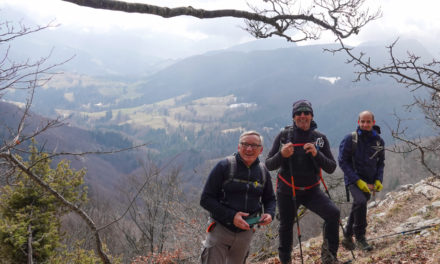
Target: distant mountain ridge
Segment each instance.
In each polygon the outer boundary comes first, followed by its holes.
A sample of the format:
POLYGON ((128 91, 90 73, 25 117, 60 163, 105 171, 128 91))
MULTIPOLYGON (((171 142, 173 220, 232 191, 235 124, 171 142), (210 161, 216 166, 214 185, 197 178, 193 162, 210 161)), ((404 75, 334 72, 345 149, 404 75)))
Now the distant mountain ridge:
MULTIPOLYGON (((356 120, 357 113, 368 108, 377 114, 379 124, 392 126, 394 110, 402 114, 402 105, 408 104, 412 98, 409 92, 396 84, 391 78, 374 78, 370 81, 352 82, 355 78, 353 66, 345 63, 346 58, 343 53, 331 54, 322 50, 329 45, 317 45, 315 46, 297 46, 272 50, 235 51, 227 50, 190 57, 179 61, 149 76, 136 79, 117 77, 106 78, 83 75, 72 75, 60 76, 61 81, 49 83, 45 89, 37 92, 33 109, 46 115, 54 115, 54 109, 93 113, 94 112, 117 111, 149 104, 153 105, 161 101, 180 97, 178 104, 183 107, 191 106, 192 101, 204 98, 234 96, 237 104, 251 104, 257 106, 236 117, 234 121, 246 120, 252 123, 254 127, 271 127, 277 130, 287 124, 291 123, 290 110, 292 102, 299 99, 310 99, 315 109, 315 118, 318 123, 319 129, 323 128, 333 140, 341 138, 341 131, 352 130, 356 120)), ((374 55, 382 52, 383 47, 364 47, 374 55)))
MULTIPOLYGON (((299 99, 309 99, 313 104, 315 120, 319 130, 327 135, 334 150, 345 135, 356 129, 357 114, 367 108, 375 113, 377 124, 382 127, 382 136, 388 145, 392 144, 390 128, 394 127, 394 112, 406 118, 419 119, 407 129, 411 134, 425 136, 430 133, 423 125, 423 115, 415 111, 408 113, 401 106, 411 102, 413 96, 390 78, 373 77, 370 81, 353 82, 355 75, 353 66, 345 63, 346 58, 343 53, 331 54, 322 50, 336 46, 317 45, 312 46, 298 46, 270 50, 236 51, 226 50, 194 56, 180 60, 146 77, 96 76, 68 72, 64 75, 58 75, 42 89, 36 90, 32 110, 45 116, 63 115, 73 125, 96 132, 114 133, 132 142, 139 143, 150 142, 148 154, 158 162, 165 161, 179 152, 179 159, 175 162, 182 165, 184 177, 190 177, 210 160, 227 155, 235 150, 237 137, 243 130, 254 129, 262 132, 265 138, 265 150, 269 149, 273 139, 282 128, 292 123, 291 108, 293 102, 299 99)), ((136 159, 128 156, 117 166, 126 166, 125 173, 137 168, 136 159)), ((19 92, 7 94, 4 98, 13 101, 21 101, 19 92)), ((383 47, 363 47, 375 55, 383 52, 383 47)), ((384 60, 383 56, 377 59, 379 64, 384 60)), ((201 184, 196 179, 193 184, 201 184)))

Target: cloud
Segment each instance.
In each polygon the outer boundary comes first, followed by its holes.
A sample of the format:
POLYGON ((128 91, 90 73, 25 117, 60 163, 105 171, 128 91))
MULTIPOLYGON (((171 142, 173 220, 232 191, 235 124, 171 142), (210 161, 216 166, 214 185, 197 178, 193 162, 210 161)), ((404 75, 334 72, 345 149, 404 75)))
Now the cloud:
MULTIPOLYGON (((176 41, 172 44, 182 46, 182 50, 191 49, 196 53, 197 49, 208 50, 224 48, 253 39, 250 35, 239 27, 244 25, 243 20, 232 18, 208 19, 199 19, 191 17, 162 18, 157 16, 142 14, 129 13, 101 10, 79 6, 59 0, 40 0, 36 1, 22 0, 1 0, 0 8, 13 8, 26 14, 37 24, 44 24, 55 19, 64 27, 68 27, 86 32, 112 33, 128 31, 137 32, 142 39, 162 40, 163 39, 176 41)), ((347 40, 349 44, 354 45, 368 41, 385 41, 394 40, 399 37, 411 37, 415 38, 425 45, 433 48, 440 49, 440 21, 437 16, 440 9, 440 1, 424 0, 370 0, 366 2, 373 8, 381 6, 383 13, 383 17, 369 24, 361 30, 359 36, 354 36, 347 40)), ((187 6, 212 10, 217 9, 232 9, 249 10, 245 0, 145 0, 135 2, 144 2, 155 5, 172 7, 187 6)), ((336 39, 331 33, 324 33, 319 41, 308 42, 304 44, 331 43, 336 39)), ((264 1, 248 1, 254 4, 264 4, 264 1)), ((173 47, 174 51, 181 48, 173 47)), ((185 54, 192 53, 186 50, 185 54)))

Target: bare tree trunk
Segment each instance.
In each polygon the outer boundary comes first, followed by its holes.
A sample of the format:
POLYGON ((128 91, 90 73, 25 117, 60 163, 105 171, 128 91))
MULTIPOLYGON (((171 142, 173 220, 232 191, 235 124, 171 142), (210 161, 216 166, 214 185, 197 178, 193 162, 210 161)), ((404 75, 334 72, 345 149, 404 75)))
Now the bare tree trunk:
POLYGON ((32 242, 33 238, 32 233, 32 226, 30 223, 28 226, 28 254, 27 252, 28 257, 27 264, 33 264, 33 253, 32 242))

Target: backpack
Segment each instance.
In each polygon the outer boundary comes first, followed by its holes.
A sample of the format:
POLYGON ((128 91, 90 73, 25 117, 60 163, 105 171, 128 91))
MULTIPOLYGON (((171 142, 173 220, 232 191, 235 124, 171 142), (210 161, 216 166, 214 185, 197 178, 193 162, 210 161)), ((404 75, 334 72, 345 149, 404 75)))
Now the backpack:
POLYGON ((235 155, 231 155, 226 158, 228 162, 229 166, 229 170, 228 177, 223 181, 222 186, 223 187, 224 186, 231 181, 244 183, 249 184, 249 183, 253 184, 256 188, 260 185, 261 185, 263 189, 266 182, 266 174, 267 170, 264 163, 260 162, 259 165, 261 172, 262 177, 262 181, 260 184, 258 181, 252 182, 245 180, 234 178, 235 175, 237 175, 237 163, 235 155))
MULTIPOLYGON (((351 153, 352 163, 353 168, 355 171, 355 161, 354 156, 356 151, 358 140, 358 135, 356 131, 352 131, 354 132, 351 132, 352 149, 351 153)), ((345 186, 346 192, 346 196, 347 202, 350 202, 350 194, 348 185, 345 186)))

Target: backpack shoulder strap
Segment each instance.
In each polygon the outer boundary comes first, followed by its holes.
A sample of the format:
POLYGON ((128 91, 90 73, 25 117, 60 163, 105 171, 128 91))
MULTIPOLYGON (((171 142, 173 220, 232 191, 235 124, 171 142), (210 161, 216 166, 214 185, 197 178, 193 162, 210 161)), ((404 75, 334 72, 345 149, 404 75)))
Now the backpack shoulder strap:
POLYGON ((286 126, 282 131, 282 138, 283 138, 285 142, 293 141, 293 126, 286 126))
POLYGON ((355 154, 357 146, 358 140, 358 135, 357 131, 353 131, 351 134, 352 143, 352 147, 351 156, 353 169, 356 170, 355 163, 355 154))
POLYGON ((235 173, 236 175, 237 169, 237 164, 236 157, 233 155, 229 155, 231 156, 227 156, 226 158, 228 162, 229 168, 228 177, 223 181, 222 186, 223 186, 227 183, 231 182, 233 180, 235 173))
MULTIPOLYGON (((356 171, 355 162, 354 156, 356 151, 358 140, 358 135, 357 131, 354 131, 352 132, 351 133, 352 148, 351 153, 352 166, 355 171, 356 171)), ((350 193, 348 185, 345 186, 346 190, 346 194, 347 202, 350 202, 350 193)))
MULTIPOLYGON (((231 155, 226 157, 227 161, 228 161, 229 169, 227 178, 223 181, 222 186, 223 187, 228 183, 233 181, 238 182, 246 183, 247 184, 251 183, 257 186, 258 186, 258 183, 250 182, 245 180, 235 179, 234 178, 237 173, 237 161, 235 155, 231 155)), ((264 163, 260 161, 259 166, 259 167, 261 171, 262 178, 261 180, 261 184, 264 189, 264 186, 266 182, 266 173, 267 169, 264 163)))
POLYGON ((353 157, 356 151, 358 140, 358 136, 357 131, 353 131, 351 134, 352 142, 352 157, 353 157))
POLYGON ((259 166, 261 171, 262 179, 262 184, 263 188, 264 188, 266 181, 266 173, 267 169, 264 163, 263 162, 259 162, 259 166))

